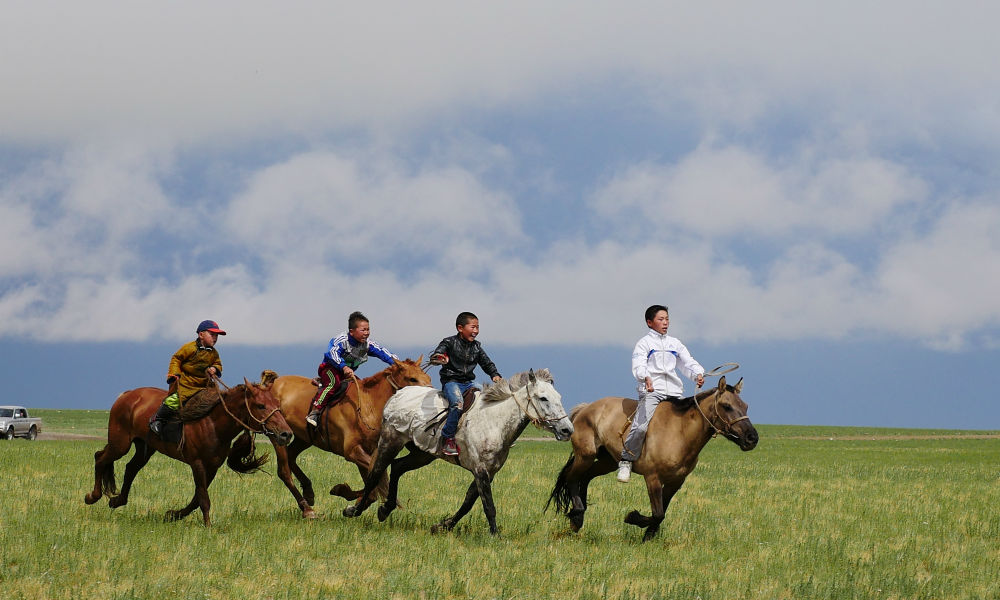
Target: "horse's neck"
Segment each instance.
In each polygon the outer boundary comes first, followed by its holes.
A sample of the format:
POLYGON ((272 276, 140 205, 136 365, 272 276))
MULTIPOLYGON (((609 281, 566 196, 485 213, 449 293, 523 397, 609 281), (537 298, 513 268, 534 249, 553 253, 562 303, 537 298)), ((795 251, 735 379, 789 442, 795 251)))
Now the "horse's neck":
POLYGON ((395 386, 390 382, 388 371, 383 371, 363 380, 359 380, 359 392, 361 392, 366 396, 366 400, 371 403, 373 409, 381 412, 388 400, 396 390, 395 386))
POLYGON ((219 405, 205 417, 212 418, 217 437, 224 441, 230 441, 244 430, 244 424, 248 424, 250 419, 247 413, 247 404, 242 394, 232 392, 221 396, 219 405))
POLYGON ((494 434, 504 446, 513 442, 523 431, 530 422, 530 418, 518 405, 522 406, 530 400, 515 397, 516 391, 504 399, 486 402, 479 398, 474 406, 478 406, 479 410, 472 412, 469 417, 481 422, 477 430, 494 434))

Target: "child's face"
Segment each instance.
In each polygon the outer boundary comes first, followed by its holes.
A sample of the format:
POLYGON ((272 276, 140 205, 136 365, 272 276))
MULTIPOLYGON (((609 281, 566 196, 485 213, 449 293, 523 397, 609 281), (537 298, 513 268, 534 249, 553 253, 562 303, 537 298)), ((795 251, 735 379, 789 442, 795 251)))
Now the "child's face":
POLYGON ((465 325, 457 327, 458 335, 464 340, 468 342, 475 340, 479 332, 479 324, 478 319, 470 319, 465 325))
POLYGON ((358 342, 366 342, 370 335, 370 325, 368 321, 360 321, 355 328, 349 330, 349 334, 358 342))
POLYGON ((646 321, 649 328, 662 335, 667 332, 669 325, 669 316, 667 312, 662 310, 657 312, 652 320, 648 320, 646 321))
POLYGON ((200 345, 204 347, 214 347, 220 334, 204 330, 197 334, 200 345))

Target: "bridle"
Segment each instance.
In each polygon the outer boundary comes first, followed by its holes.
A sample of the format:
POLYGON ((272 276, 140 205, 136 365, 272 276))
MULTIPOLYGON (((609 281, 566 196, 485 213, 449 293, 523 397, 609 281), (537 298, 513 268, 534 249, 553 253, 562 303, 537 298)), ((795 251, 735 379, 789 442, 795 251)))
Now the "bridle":
POLYGON ((244 386, 243 394, 244 396, 244 402, 248 416, 260 426, 259 430, 253 428, 238 417, 229 409, 221 392, 219 386, 223 387, 227 392, 233 390, 218 378, 212 376, 212 379, 217 385, 216 389, 220 403, 227 414, 242 427, 251 433, 256 434, 260 433, 270 437, 274 437, 275 433, 267 428, 267 422, 277 413, 281 412, 280 406, 276 407, 262 419, 258 418, 253 412, 250 406, 249 400, 251 396, 248 386, 244 386))
POLYGON ((542 428, 547 424, 555 423, 564 419, 568 419, 568 415, 564 411, 562 415, 546 419, 541 418, 541 411, 537 404, 540 400, 533 400, 535 397, 529 388, 533 385, 529 382, 524 388, 528 399, 527 404, 533 406, 536 416, 532 416, 525 407, 521 406, 517 399, 517 390, 511 392, 511 396, 518 407, 524 415, 528 418, 531 423, 537 427, 542 428))
POLYGON ((745 415, 731 421, 726 420, 724 416, 719 411, 719 403, 720 391, 717 387, 712 393, 715 397, 714 407, 713 405, 715 415, 721 422, 725 424, 726 430, 719 429, 701 407, 696 393, 692 398, 694 404, 698 411, 704 419, 713 430, 712 438, 721 435, 733 441, 739 441, 740 437, 735 431, 733 427, 735 424, 744 420, 749 420, 749 416, 745 415))

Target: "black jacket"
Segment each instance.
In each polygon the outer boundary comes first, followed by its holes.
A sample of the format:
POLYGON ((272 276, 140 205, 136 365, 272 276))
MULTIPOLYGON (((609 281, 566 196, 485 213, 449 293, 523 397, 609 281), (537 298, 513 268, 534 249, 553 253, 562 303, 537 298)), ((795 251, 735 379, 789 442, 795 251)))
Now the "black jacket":
POLYGON ((447 364, 442 365, 440 372, 441 385, 451 381, 466 383, 474 380, 474 370, 477 364, 491 377, 499 376, 499 372, 478 341, 466 342, 457 334, 441 341, 431 355, 444 354, 448 356, 449 360, 447 364))

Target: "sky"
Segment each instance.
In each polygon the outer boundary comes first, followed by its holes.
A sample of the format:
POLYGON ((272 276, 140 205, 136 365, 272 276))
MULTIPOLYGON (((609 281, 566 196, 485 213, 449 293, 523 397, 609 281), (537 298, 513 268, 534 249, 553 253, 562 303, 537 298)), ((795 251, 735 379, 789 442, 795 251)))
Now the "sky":
MULTIPOLYGON (((567 406, 609 395, 634 395, 630 349, 647 330, 642 314, 651 303, 670 306, 671 329, 706 368, 738 361, 751 417, 756 423, 1000 430, 1000 404, 991 380, 1000 350, 1000 79, 990 59, 1000 53, 996 3, 632 2, 425 2, 369 6, 354 2, 5 2, 0 38, 0 363, 7 401, 45 408, 107 408, 125 388, 162 384, 169 358, 204 318, 216 319, 229 333, 219 344, 228 383, 257 378, 262 368, 312 376, 329 339, 344 330, 348 313, 361 309, 371 320, 372 338, 401 356, 417 357, 453 333, 456 314, 467 309, 481 317, 480 340, 504 374, 548 366, 567 406)), ((380 369, 376 360, 360 369, 367 376, 380 369)))

